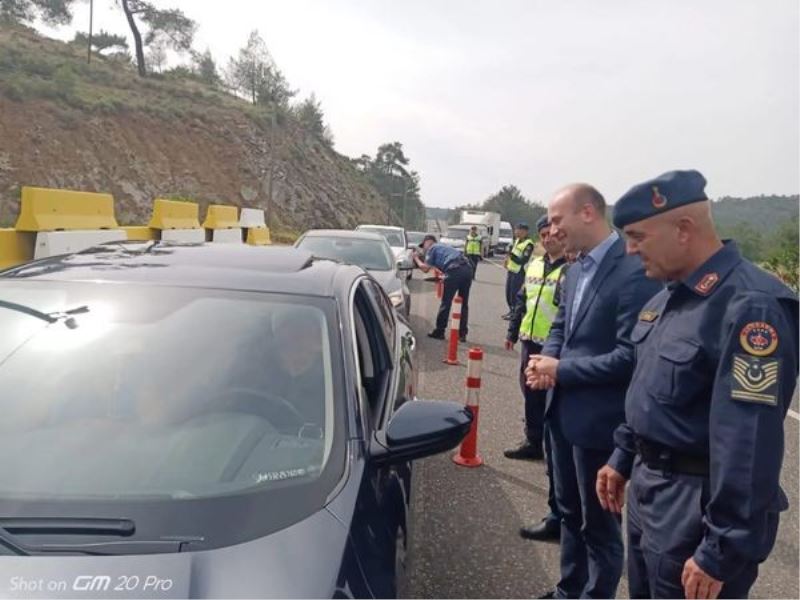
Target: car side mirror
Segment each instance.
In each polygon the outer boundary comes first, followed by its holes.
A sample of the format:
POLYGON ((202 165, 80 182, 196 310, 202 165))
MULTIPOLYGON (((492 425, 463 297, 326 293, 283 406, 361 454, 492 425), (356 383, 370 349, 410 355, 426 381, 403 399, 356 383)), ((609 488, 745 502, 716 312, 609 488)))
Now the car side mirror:
POLYGON ((369 450, 371 460, 378 464, 390 464, 415 460, 450 450, 457 446, 468 433, 472 423, 472 413, 463 405, 456 402, 418 400, 405 403, 396 411, 385 428, 374 433, 369 450))

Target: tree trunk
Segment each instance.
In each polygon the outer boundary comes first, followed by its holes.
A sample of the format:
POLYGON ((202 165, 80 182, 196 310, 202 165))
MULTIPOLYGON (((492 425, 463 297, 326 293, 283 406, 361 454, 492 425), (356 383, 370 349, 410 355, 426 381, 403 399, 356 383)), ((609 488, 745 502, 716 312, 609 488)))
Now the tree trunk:
POLYGON ((135 44, 138 73, 140 77, 146 77, 146 72, 145 61, 142 38, 128 3, 128 0, 121 0, 123 9, 134 39, 135 44))

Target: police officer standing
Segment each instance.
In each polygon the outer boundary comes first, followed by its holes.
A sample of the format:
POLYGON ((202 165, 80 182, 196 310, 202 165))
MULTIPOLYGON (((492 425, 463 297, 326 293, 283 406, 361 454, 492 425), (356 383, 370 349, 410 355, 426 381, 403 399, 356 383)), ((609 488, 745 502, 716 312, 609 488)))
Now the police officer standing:
POLYGON ((413 257, 417 267, 425 273, 429 272, 431 268, 437 268, 443 273, 444 281, 443 294, 436 320, 435 329, 427 336, 436 339, 444 339, 451 306, 454 297, 457 292, 462 300, 459 337, 461 342, 465 342, 468 330, 469 294, 473 276, 472 265, 459 250, 436 242, 436 238, 432 235, 426 235, 420 246, 426 253, 424 262, 415 253, 413 257))
POLYGON ((597 494, 603 508, 620 514, 624 501, 626 479, 631 480, 628 508, 628 573, 631 597, 745 598, 757 576, 758 564, 766 559, 774 545, 780 512, 787 508, 787 500, 779 484, 784 448, 784 422, 798 374, 798 303, 796 295, 779 281, 743 258, 733 242, 721 242, 715 231, 702 175, 696 171, 672 171, 634 187, 615 204, 614 223, 625 231, 628 253, 640 255, 648 276, 670 283, 642 309, 631 337, 636 347, 636 366, 626 400, 626 421, 615 433, 616 450, 597 476, 597 494))
POLYGON ((465 254, 472 265, 473 269, 473 281, 476 277, 478 263, 481 259, 482 241, 481 237, 478 232, 477 226, 472 226, 467 236, 465 244, 465 254))
POLYGON ((529 228, 526 222, 519 222, 515 230, 515 239, 505 263, 507 274, 505 291, 508 308, 508 312, 501 317, 507 320, 511 318, 512 311, 516 300, 516 296, 522 286, 525 276, 525 268, 533 252, 535 244, 529 237, 529 228))
POLYGON ((518 340, 522 341, 519 377, 524 401, 525 423, 525 439, 518 447, 505 450, 504 455, 511 459, 538 460, 543 458, 543 443, 547 451, 547 471, 549 480, 548 501, 550 512, 540 523, 521 528, 520 533, 524 538, 539 540, 558 540, 560 536, 560 514, 557 509, 552 478, 553 471, 550 456, 549 441, 545 434, 545 424, 544 415, 547 392, 543 390, 533 390, 527 386, 525 372, 530 356, 540 354, 557 312, 560 298, 560 286, 566 263, 563 241, 550 235, 548 218, 545 214, 536 222, 536 228, 545 250, 543 257, 534 257, 529 261, 525 276, 525 281, 519 293, 513 310, 505 343, 506 349, 511 350, 518 340))

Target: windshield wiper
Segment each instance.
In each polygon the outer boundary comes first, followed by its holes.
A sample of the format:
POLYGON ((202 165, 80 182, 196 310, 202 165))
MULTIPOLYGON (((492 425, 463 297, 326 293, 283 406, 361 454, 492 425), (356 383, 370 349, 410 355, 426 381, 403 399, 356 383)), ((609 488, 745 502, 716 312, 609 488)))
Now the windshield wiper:
POLYGON ((172 553, 181 552, 186 544, 205 540, 200 536, 175 536, 159 540, 128 540, 72 543, 24 543, 16 539, 15 534, 82 535, 101 535, 123 537, 132 536, 136 530, 135 522, 126 519, 67 518, 0 518, 0 545, 19 555, 54 554, 116 555, 137 554, 172 553))
POLYGON ((0 308, 4 308, 16 311, 44 321, 50 324, 63 320, 66 326, 71 329, 77 328, 77 323, 74 319, 72 315, 88 313, 90 310, 88 306, 81 306, 67 311, 46 313, 22 304, 0 300, 0 308))

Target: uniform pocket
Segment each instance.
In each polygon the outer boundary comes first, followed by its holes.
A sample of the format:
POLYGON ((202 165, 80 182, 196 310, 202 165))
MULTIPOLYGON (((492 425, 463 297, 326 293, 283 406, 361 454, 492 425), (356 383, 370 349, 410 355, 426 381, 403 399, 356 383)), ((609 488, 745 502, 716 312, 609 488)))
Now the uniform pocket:
POLYGON ((661 401, 677 404, 688 403, 692 397, 691 392, 696 392, 702 390, 702 381, 706 376, 703 371, 703 366, 699 358, 701 348, 699 343, 688 339, 664 339, 659 345, 655 372, 653 375, 651 391, 661 401))

